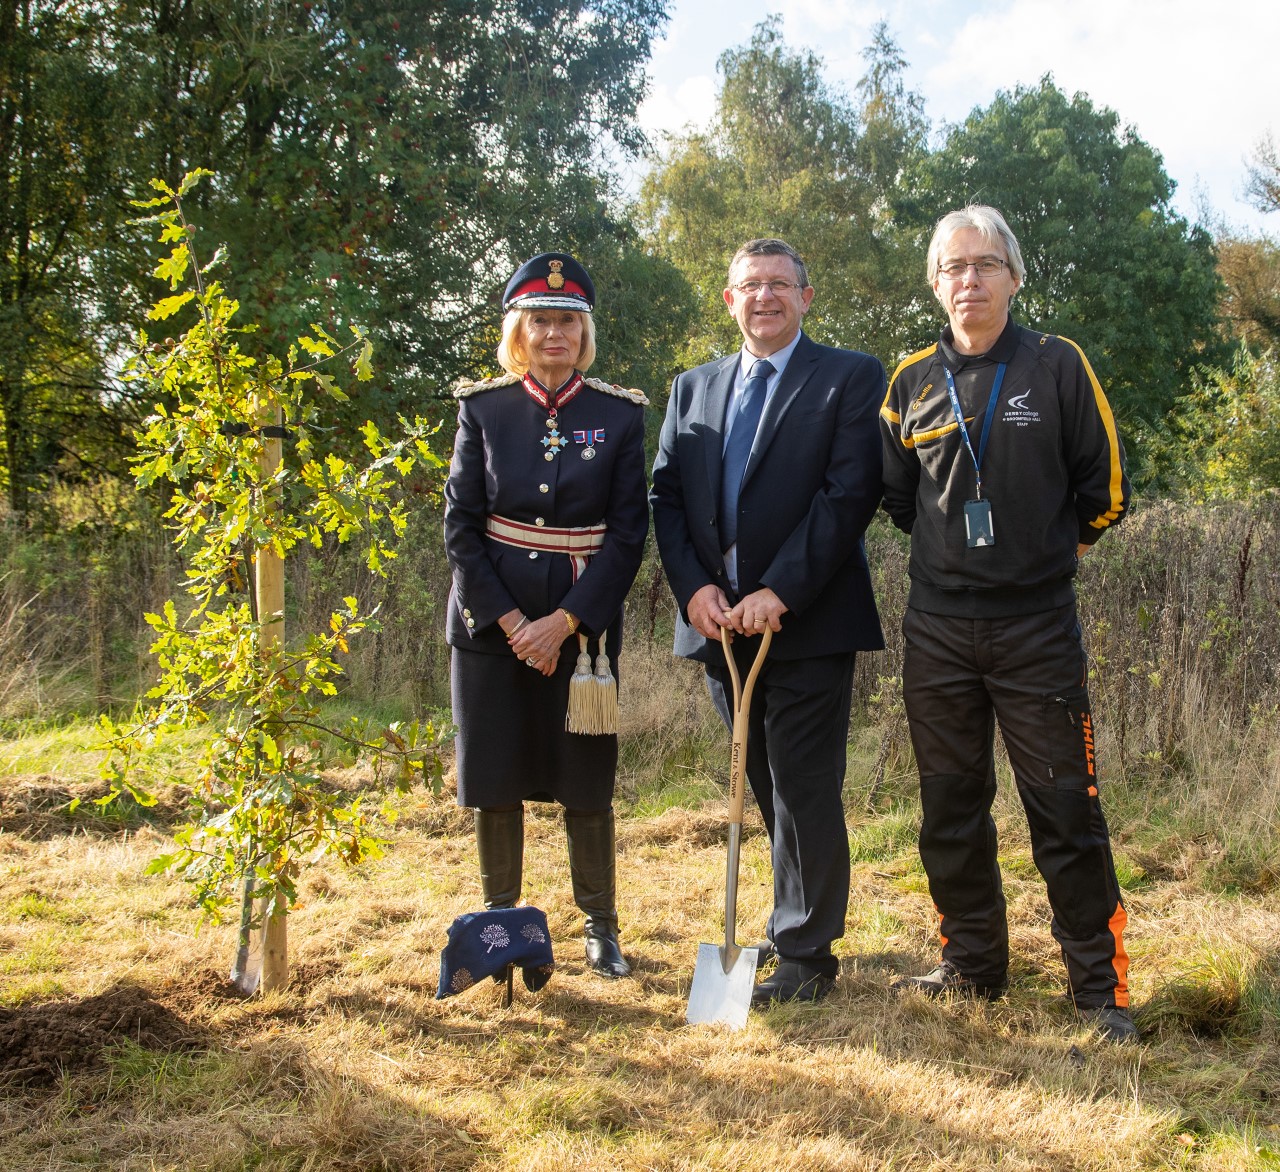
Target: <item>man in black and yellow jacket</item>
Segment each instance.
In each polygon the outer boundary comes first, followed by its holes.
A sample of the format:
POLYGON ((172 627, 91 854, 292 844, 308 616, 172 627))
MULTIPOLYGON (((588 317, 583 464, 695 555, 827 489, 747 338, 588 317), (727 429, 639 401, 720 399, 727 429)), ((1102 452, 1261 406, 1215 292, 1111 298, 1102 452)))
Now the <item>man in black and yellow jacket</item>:
POLYGON ((976 205, 948 214, 938 223, 928 254, 928 278, 949 319, 938 343, 906 359, 894 374, 881 410, 886 512, 911 537, 910 592, 905 620, 904 697, 921 780, 920 852, 940 919, 943 957, 934 972, 898 984, 928 994, 1003 995, 1008 981, 1008 932, 991 809, 996 790, 993 747, 997 719, 1030 827, 1033 855, 1045 882, 1076 1008, 1114 1041, 1137 1036, 1130 1013, 1123 931, 1126 920, 1099 798, 1085 658, 1073 584, 1079 557, 1127 512, 1129 493, 1122 447, 1107 399, 1082 351, 1072 341, 1018 327, 1008 311, 1026 273, 1018 244, 999 211, 976 205))

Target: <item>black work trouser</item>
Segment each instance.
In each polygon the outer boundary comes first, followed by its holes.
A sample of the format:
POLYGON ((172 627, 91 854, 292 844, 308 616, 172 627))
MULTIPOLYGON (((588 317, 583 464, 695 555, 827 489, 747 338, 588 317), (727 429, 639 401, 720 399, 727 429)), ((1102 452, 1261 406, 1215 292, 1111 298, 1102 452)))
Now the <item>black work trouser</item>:
MULTIPOLYGON (((770 837, 774 884, 774 905, 766 930, 781 958, 800 962, 834 978, 839 964, 831 949, 832 942, 844 935, 850 884, 849 844, 842 801, 855 655, 848 653, 797 660, 767 660, 756 682, 749 720, 746 773, 770 837)), ((713 703, 728 727, 732 729, 732 687, 726 666, 707 665, 708 687, 713 703)), ((761 640, 738 636, 732 645, 742 681, 746 680, 761 640)))
POLYGON ((1086 683, 1087 665, 1074 603, 1050 611, 1012 618, 974 619, 928 614, 909 607, 902 623, 905 640, 904 699, 921 780, 922 819, 920 852, 940 921, 943 959, 979 983, 999 985, 1008 978, 1008 928, 997 855, 996 827, 990 813, 996 790, 993 750, 995 721, 999 724, 1030 830, 1033 858, 1046 883, 1053 915, 1051 929, 1063 952, 1072 997, 1078 1006, 1128 1005, 1127 958, 1122 940, 1126 920, 1099 798, 1094 756, 1094 736, 1086 683))

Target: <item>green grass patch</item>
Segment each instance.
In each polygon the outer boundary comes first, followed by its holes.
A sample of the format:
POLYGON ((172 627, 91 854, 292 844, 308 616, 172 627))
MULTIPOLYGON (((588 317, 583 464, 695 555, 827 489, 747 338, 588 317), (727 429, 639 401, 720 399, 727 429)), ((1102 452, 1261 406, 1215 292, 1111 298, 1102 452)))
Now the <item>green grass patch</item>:
MULTIPOLYGON (((39 1002, 58 999, 65 996, 67 990, 63 983, 51 975, 43 974, 34 974, 27 977, 19 976, 12 980, 7 980, 0 989, 0 1007, 14 1009, 30 1002, 39 1002)), ((11 972, 21 972, 21 967, 16 965, 11 968, 0 967, 7 975, 11 972)))
POLYGON ((190 1055, 150 1051, 125 1038, 107 1052, 107 1062, 112 1074, 113 1093, 158 1103, 162 1101, 176 1108, 193 1104, 216 1088, 214 1084, 220 1080, 208 1078, 210 1071, 226 1065, 212 1056, 195 1057, 190 1055))
POLYGON ((919 815, 916 807, 902 805, 855 827, 850 831, 850 853, 852 862, 887 862, 910 856, 918 857, 917 849, 919 826, 919 815))
POLYGON ((1022 851, 1013 851, 999 854, 998 860, 1001 871, 1007 878, 1018 878, 1030 880, 1039 878, 1039 872, 1030 853, 1022 851))
POLYGON ((1145 868, 1122 851, 1116 850, 1113 854, 1117 879, 1122 890, 1131 892, 1140 891, 1150 886, 1151 880, 1149 875, 1145 868))
POLYGON ((88 918, 87 914, 57 899, 35 892, 30 892, 9 902, 5 910, 8 918, 38 920, 69 924, 82 924, 88 918))
POLYGON ((688 765, 671 763, 664 767, 656 783, 641 786, 626 805, 627 812, 636 817, 652 817, 677 808, 695 809, 724 796, 724 791, 715 773, 698 763, 688 765))
POLYGON ((18 974, 22 976, 46 975, 65 971, 68 966, 63 954, 62 946, 66 942, 49 935, 38 937, 0 957, 0 975, 18 974))
MULTIPOLYGON (((31 727, 20 724, 11 729, 8 738, 0 743, 0 774, 53 776, 64 782, 89 782, 98 780, 105 751, 102 734, 95 721, 78 720, 52 727, 42 722, 31 727)), ((187 730, 156 739, 139 758, 136 774, 137 783, 146 789, 189 782, 200 751, 213 734, 209 728, 187 730)))
POLYGON ((857 937, 858 949, 864 951, 880 949, 896 936, 909 930, 908 922, 893 910, 878 904, 859 905, 855 902, 850 905, 850 923, 849 934, 857 937))
POLYGON ((1139 1011, 1142 1027, 1161 1031, 1180 1030, 1202 1037, 1257 1035, 1265 1024, 1280 1019, 1280 986, 1273 975, 1260 966, 1258 954, 1245 944, 1227 943, 1207 945, 1183 959, 1172 976, 1161 983, 1139 1011))

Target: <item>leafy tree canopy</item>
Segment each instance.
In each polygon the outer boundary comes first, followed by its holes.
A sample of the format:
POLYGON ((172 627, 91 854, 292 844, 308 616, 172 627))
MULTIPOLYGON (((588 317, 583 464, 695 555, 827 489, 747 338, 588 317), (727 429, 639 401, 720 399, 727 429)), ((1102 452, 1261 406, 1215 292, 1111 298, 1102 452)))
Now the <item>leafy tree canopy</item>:
POLYGON ((121 179, 127 184, 135 143, 127 132, 133 121, 129 93, 112 85, 107 61, 104 6, 11 1, 0 6, 0 338, 0 413, 4 428, 3 477, 10 508, 23 513, 31 492, 51 472, 94 474, 122 469, 124 397, 106 403, 105 359, 131 334, 118 323, 144 303, 126 294, 137 264, 124 259, 121 242, 132 234, 124 224, 130 214, 121 179))
POLYGON ((1255 207, 1264 212, 1280 211, 1280 152, 1272 134, 1267 133, 1256 145, 1247 174, 1247 192, 1255 207))
POLYGON ((681 356, 686 363, 699 362, 741 343, 721 298, 728 261, 739 244, 756 236, 781 236, 804 255, 817 293, 805 327, 818 339, 888 355, 902 347, 913 323, 893 289, 903 269, 885 195, 907 163, 923 150, 926 128, 918 97, 907 92, 901 78, 906 63, 883 25, 868 51, 868 72, 859 87, 860 106, 824 82, 818 56, 790 51, 783 42, 777 17, 758 24, 748 46, 723 53, 718 65, 723 78, 715 120, 707 132, 673 137, 643 186, 639 208, 655 248, 687 277, 697 291, 703 315, 681 356))
POLYGON ((1280 246, 1266 237, 1248 238, 1225 235, 1217 240, 1218 268, 1224 285, 1221 309, 1224 327, 1230 336, 1257 347, 1280 347, 1280 246))
POLYGON ((600 237, 619 236, 605 211, 598 174, 602 141, 635 151, 641 142, 634 120, 651 40, 666 18, 661 0, 430 0, 426 3, 341 0, 271 7, 248 29, 241 6, 225 0, 205 0, 184 9, 182 31, 153 29, 152 61, 179 57, 194 45, 235 44, 236 53, 211 53, 198 73, 183 73, 156 139, 173 145, 177 170, 203 162, 222 175, 211 209, 230 207, 211 229, 252 260, 251 275, 236 291, 270 338, 290 337, 305 322, 359 321, 378 345, 389 373, 377 389, 383 414, 412 407, 470 369, 473 332, 492 318, 503 283, 518 261, 539 250, 570 247, 587 254, 600 237))
MULTIPOLYGON (((118 234, 127 200, 145 193, 153 174, 174 184, 189 170, 208 167, 218 179, 192 199, 207 255, 221 242, 243 262, 227 287, 257 331, 242 344, 265 353, 317 323, 330 330, 355 322, 368 330, 382 358, 381 374, 339 427, 369 415, 384 421, 444 394, 457 375, 476 371, 475 333, 498 317, 498 293, 517 262, 538 251, 566 247, 599 272, 602 288, 661 308, 652 332, 633 342, 603 329, 608 377, 633 382, 652 377, 654 351, 680 330, 686 293, 670 266, 648 260, 633 233, 608 213, 603 153, 606 144, 634 153, 643 143, 635 121, 650 43, 666 19, 665 0, 296 0, 261 5, 225 0, 61 4, 53 0, 11 0, 0 19, 24 28, 3 50, 4 164, 13 174, 22 162, 68 209, 59 217, 6 206, 0 236, 10 270, 37 247, 57 248, 65 263, 49 277, 38 304, 24 291, 10 293, 5 311, 27 323, 51 319, 47 304, 84 319, 61 328, 91 338, 99 401, 108 400, 113 339, 94 322, 138 323, 147 279, 130 233, 118 234), (63 190, 60 169, 76 152, 99 161, 63 190), (37 132, 51 139, 43 151, 30 150, 37 132), (81 121, 49 115, 79 109, 81 121)), ((5 417, 10 430, 33 424, 26 393, 45 354, 37 340, 30 364, 5 369, 5 417)), ((34 485, 49 468, 29 446, 9 455, 10 477, 34 485)))
POLYGON ((1257 354, 1241 343, 1228 366, 1207 368, 1194 374, 1191 391, 1180 400, 1174 416, 1174 434, 1167 463, 1175 470, 1171 478, 1182 491, 1198 499, 1243 499, 1267 492, 1280 496, 1280 352, 1273 348, 1257 354))

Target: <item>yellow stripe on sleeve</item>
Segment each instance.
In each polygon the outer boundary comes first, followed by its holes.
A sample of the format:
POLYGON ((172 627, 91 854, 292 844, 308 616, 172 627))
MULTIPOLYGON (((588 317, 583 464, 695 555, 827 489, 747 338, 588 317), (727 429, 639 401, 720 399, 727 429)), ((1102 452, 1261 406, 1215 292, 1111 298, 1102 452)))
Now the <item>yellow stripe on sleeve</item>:
POLYGON ((1101 530, 1107 528, 1118 519, 1124 508, 1122 488, 1123 480, 1119 443, 1113 414, 1104 392, 1086 356, 1078 344, 1068 338, 1058 335, 1061 340, 1073 347, 1079 356, 1089 379, 1093 392, 1096 406, 1107 436, 1110 449, 1110 469, 1109 486, 1110 508, 1089 523, 1090 527, 1101 530))
MULTIPOLYGON (((932 345, 908 356, 900 362, 889 381, 888 387, 880 412, 881 417, 890 424, 896 425, 901 422, 901 415, 892 408, 890 404, 894 391, 894 385, 900 374, 908 367, 934 354, 937 350, 937 342, 932 345)), ((913 443, 903 438, 904 446, 911 447, 913 443)))

